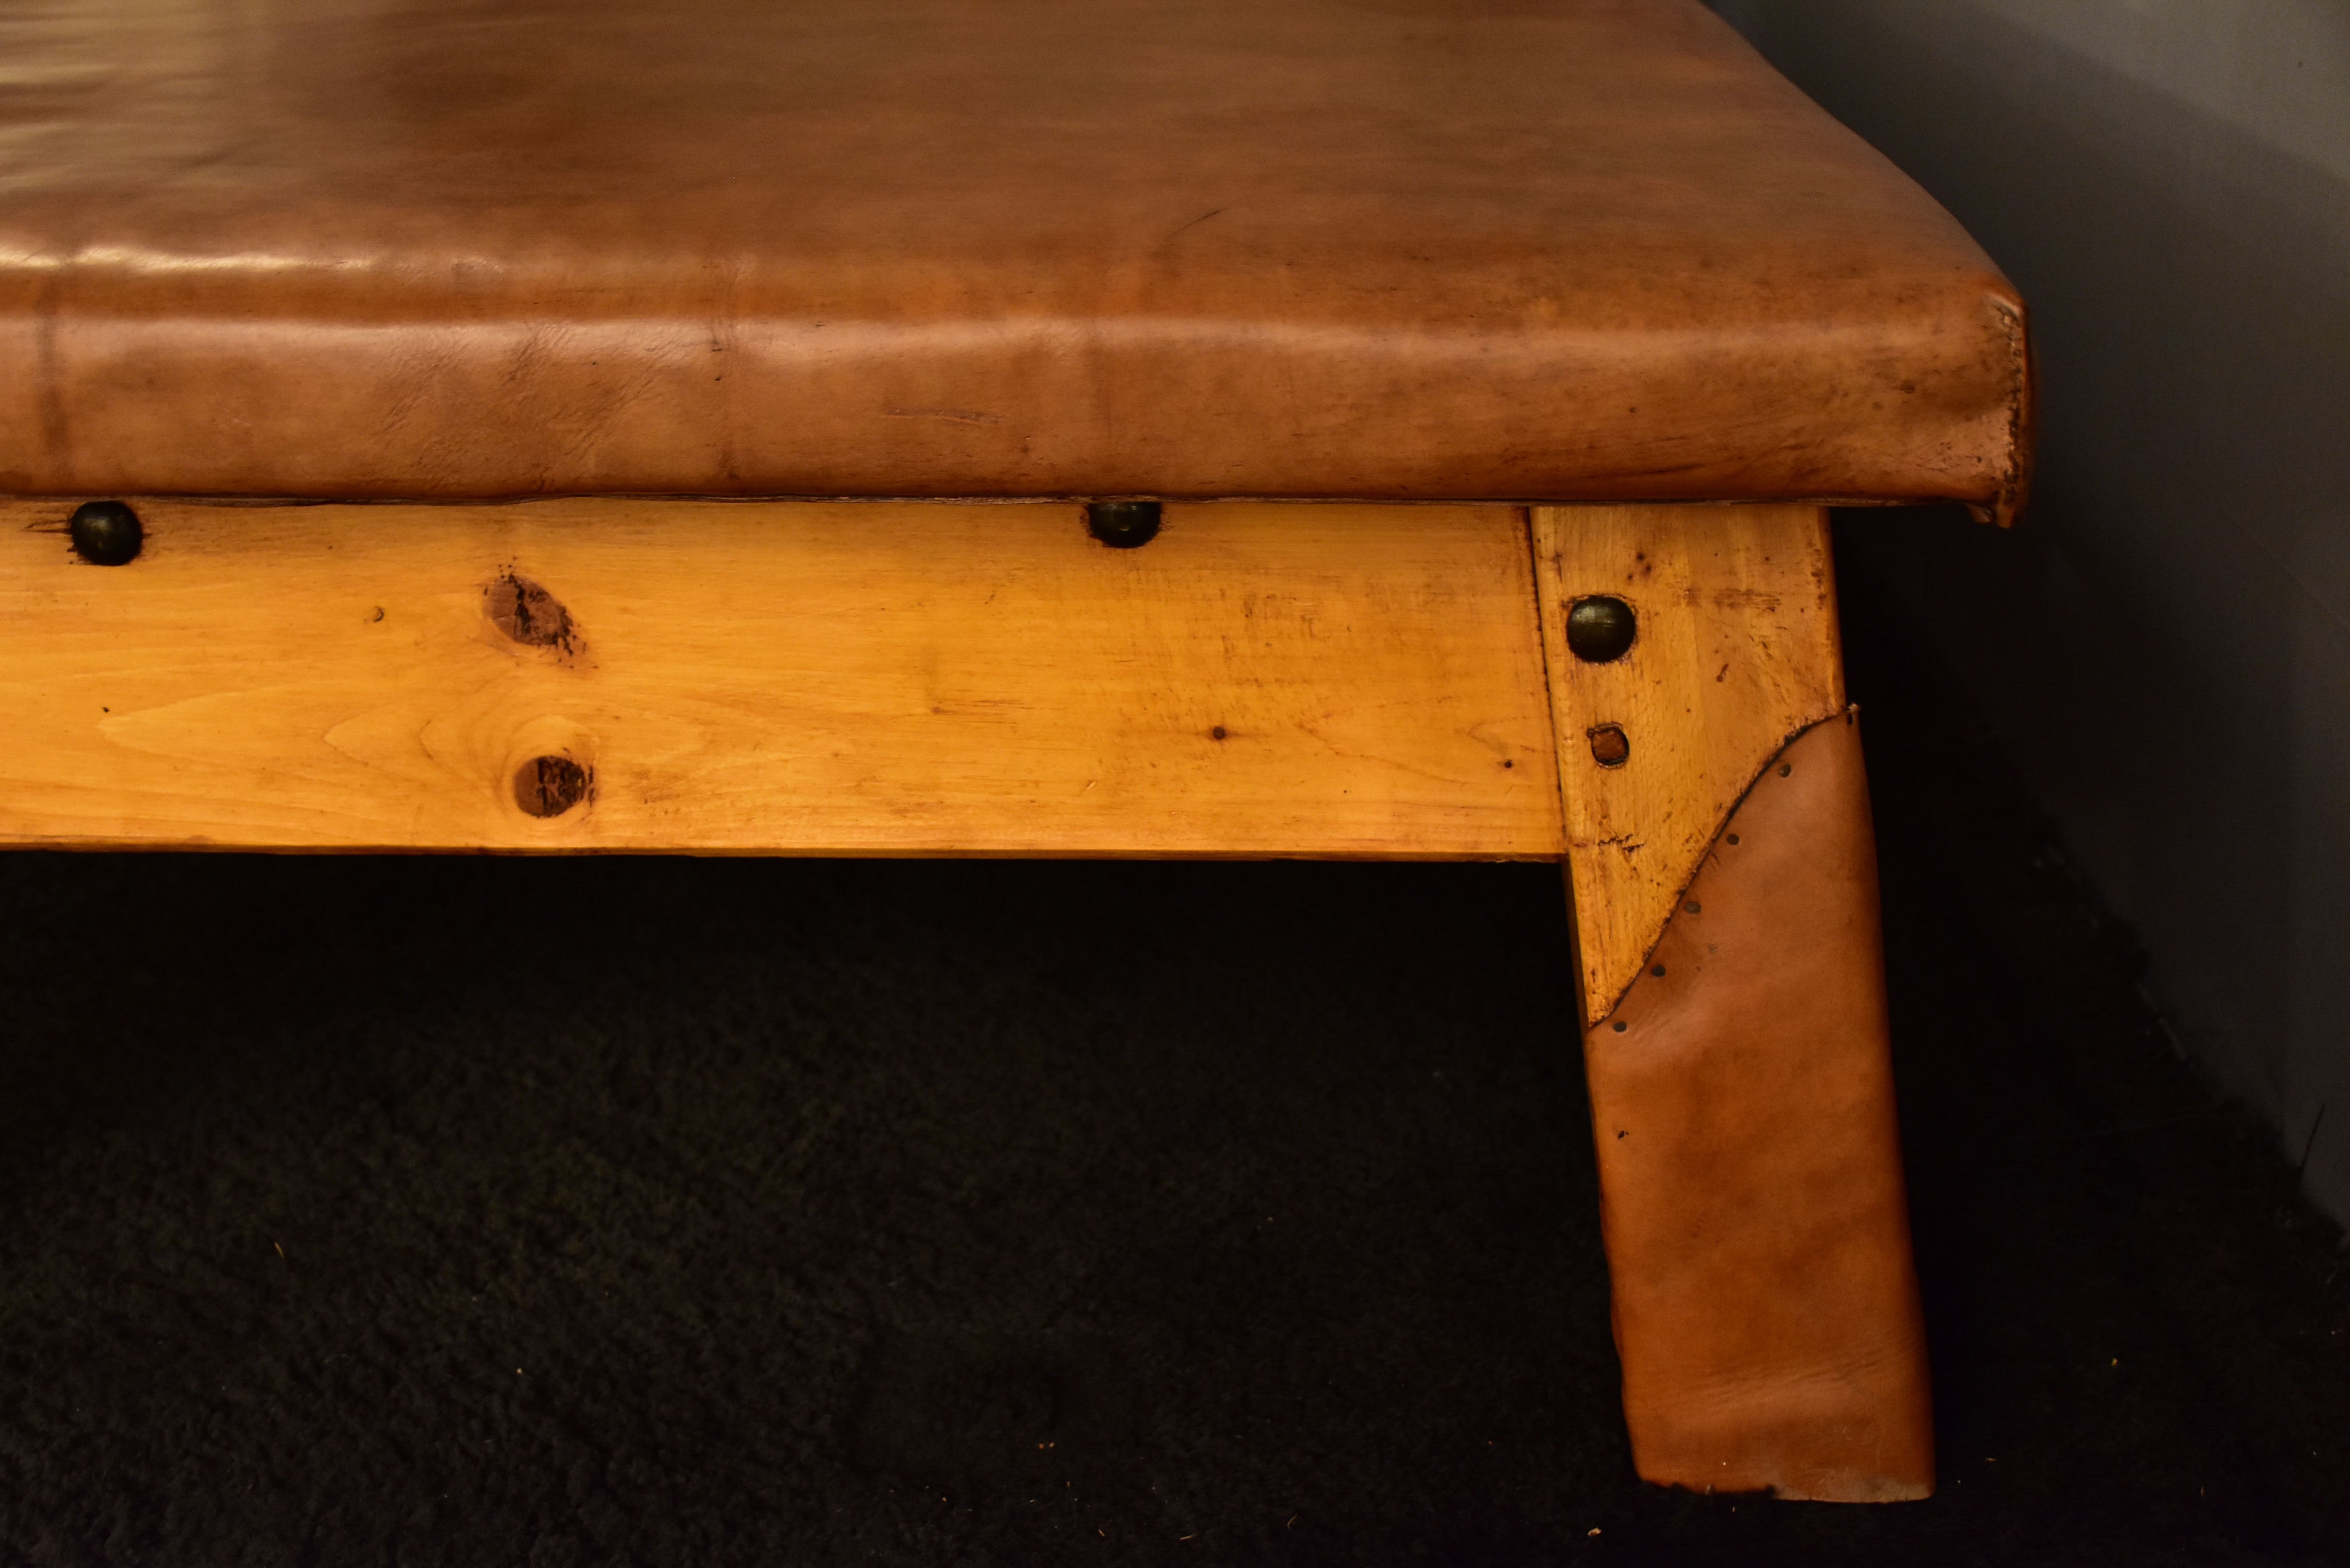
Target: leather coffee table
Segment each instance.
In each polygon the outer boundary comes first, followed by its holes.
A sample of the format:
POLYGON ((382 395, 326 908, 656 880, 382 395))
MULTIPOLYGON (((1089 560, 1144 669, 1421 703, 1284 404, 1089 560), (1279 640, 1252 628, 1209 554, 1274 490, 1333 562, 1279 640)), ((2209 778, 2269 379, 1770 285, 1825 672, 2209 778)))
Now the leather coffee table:
POLYGON ((1657 1482, 1849 1501, 1922 1497, 1933 1483, 1928 1378, 1898 1164, 1862 752, 1842 682, 1825 504, 1958 500, 2004 520, 2021 495, 2031 390, 2021 304, 1993 266, 1931 200, 1777 77, 1694 0, 75 0, 0 11, 8 109, 0 155, 0 842, 41 847, 1534 859, 1565 866, 1627 1420, 1639 1472, 1657 1482))

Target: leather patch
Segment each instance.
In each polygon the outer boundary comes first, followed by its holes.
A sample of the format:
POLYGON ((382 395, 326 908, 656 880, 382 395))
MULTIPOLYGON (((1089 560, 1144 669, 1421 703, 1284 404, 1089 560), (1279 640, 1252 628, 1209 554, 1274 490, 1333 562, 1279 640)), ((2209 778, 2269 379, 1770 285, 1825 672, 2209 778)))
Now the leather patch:
POLYGON ((1887 1042, 1873 836, 1855 712, 1806 729, 1768 763, 1726 821, 1637 981, 1586 1041, 1626 1410, 1638 1468, 1644 1479, 1704 1491, 1754 1490, 1829 1501, 1887 1501, 1930 1495, 1934 1472, 1927 1359, 1910 1249, 1887 1042))

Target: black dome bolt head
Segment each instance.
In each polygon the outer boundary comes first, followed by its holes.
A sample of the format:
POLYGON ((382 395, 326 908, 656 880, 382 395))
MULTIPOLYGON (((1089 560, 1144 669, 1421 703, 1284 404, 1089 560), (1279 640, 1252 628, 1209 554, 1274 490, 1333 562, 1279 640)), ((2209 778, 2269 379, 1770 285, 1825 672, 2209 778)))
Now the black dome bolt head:
POLYGON ((1628 650, 1637 635, 1637 618, 1630 606, 1621 599, 1605 595, 1578 599, 1570 606, 1567 620, 1567 640, 1570 650, 1582 661, 1598 663, 1614 661, 1628 650))
POLYGON ((76 509, 68 524, 73 547, 83 559, 94 565, 111 566, 128 564, 140 554, 143 545, 143 527, 136 513, 127 504, 118 500, 87 502, 76 509))
POLYGON ((1086 506, 1088 533, 1102 544, 1113 548, 1137 548, 1149 542, 1159 531, 1161 519, 1161 504, 1145 501, 1092 502, 1086 506))

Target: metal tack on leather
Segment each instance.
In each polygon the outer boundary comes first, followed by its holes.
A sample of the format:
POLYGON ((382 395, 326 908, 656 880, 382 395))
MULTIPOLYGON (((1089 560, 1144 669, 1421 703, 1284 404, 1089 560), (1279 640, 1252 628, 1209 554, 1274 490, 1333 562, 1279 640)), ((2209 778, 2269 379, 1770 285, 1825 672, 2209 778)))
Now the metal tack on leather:
POLYGON ((124 565, 137 557, 143 545, 143 525, 133 509, 121 501, 108 500, 85 503, 73 513, 68 528, 74 550, 85 560, 95 565, 111 566, 124 565))
POLYGON ((1114 548, 1136 548, 1149 542, 1159 531, 1161 518, 1161 504, 1156 502, 1118 501, 1090 503, 1086 507, 1088 533, 1100 543, 1114 548))

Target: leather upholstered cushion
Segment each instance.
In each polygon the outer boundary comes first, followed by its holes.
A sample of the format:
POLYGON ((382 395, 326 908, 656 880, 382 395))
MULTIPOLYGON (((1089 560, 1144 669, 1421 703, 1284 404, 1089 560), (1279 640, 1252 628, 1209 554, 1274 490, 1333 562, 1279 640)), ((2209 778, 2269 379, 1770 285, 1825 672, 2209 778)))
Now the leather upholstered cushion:
POLYGON ((1954 498, 2001 508, 2018 492, 2028 381, 2018 300, 1992 265, 1932 200, 1778 77, 1695 0, 61 0, 0 10, 0 491, 429 497, 567 493, 1571 499, 1954 498))

